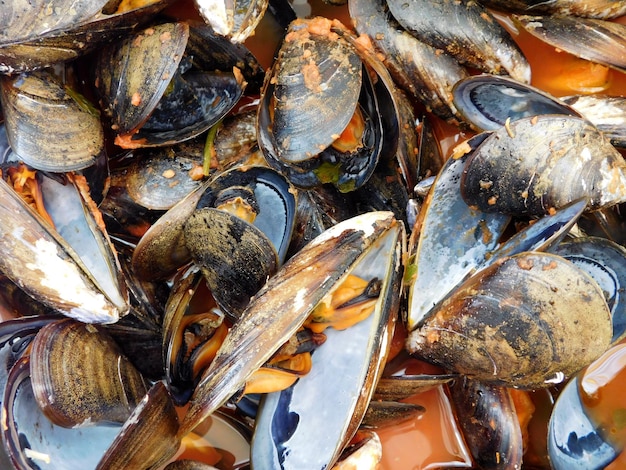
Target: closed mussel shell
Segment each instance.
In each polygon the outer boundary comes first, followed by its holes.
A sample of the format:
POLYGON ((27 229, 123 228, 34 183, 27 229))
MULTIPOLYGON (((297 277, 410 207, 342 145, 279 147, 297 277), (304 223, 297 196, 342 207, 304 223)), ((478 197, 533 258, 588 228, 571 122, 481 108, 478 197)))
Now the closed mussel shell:
POLYGON ((76 92, 67 87, 49 70, 28 73, 3 78, 0 87, 0 95, 8 139, 12 149, 22 161, 37 169, 56 172, 63 172, 87 168, 96 162, 97 157, 104 151, 104 136, 98 111, 76 92))
POLYGON ((357 105, 361 87, 361 61, 354 48, 329 30, 328 20, 319 19, 308 22, 297 20, 291 24, 271 73, 266 93, 271 93, 273 98, 273 117, 271 128, 280 158, 290 163, 309 159, 331 144, 342 132, 349 122, 357 105), (314 29, 319 23, 326 28, 314 29))
POLYGON ((578 117, 557 115, 541 115, 520 119, 496 130, 468 157, 461 181, 461 191, 466 204, 487 212, 499 212, 515 215, 539 216, 560 208, 572 201, 583 198, 588 198, 588 208, 592 210, 616 204, 626 199, 626 163, 623 157, 597 129, 587 121, 578 117))
POLYGON ((611 316, 601 289, 591 277, 568 261, 555 255, 533 252, 527 252, 508 258, 504 258, 470 278, 445 299, 438 310, 426 320, 423 326, 411 333, 407 345, 409 351, 440 366, 479 380, 523 388, 538 388, 561 382, 594 360, 609 347, 612 335, 611 316))
POLYGON ((31 360, 31 378, 34 395, 40 407, 52 422, 60 426, 71 427, 93 424, 103 421, 123 423, 147 391, 147 387, 141 375, 122 353, 116 343, 105 333, 94 327, 67 318, 45 326, 39 332, 32 343, 31 360))
POLYGON ((128 305, 124 302, 116 304, 102 292, 73 249, 69 246, 49 224, 45 223, 42 219, 4 180, 0 178, 0 193, 2 202, 0 209, 0 270, 22 289, 39 301, 67 315, 85 322, 113 323, 128 311, 128 305))

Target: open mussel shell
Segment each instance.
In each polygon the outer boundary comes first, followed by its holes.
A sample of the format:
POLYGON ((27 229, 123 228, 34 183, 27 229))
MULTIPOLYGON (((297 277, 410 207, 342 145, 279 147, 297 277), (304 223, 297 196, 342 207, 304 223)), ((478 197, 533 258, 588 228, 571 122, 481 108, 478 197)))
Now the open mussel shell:
POLYGON ((621 468, 623 461, 624 434, 621 419, 623 407, 620 399, 625 375, 624 367, 626 355, 626 345, 618 344, 610 349, 570 381, 564 388, 556 401, 551 414, 548 429, 548 453, 551 465, 555 470, 621 468))
POLYGON ((262 401, 257 416, 252 445, 251 460, 253 467, 266 468, 299 469, 304 467, 324 469, 332 466, 361 423, 383 368, 388 349, 386 343, 390 338, 399 306, 400 276, 397 265, 401 255, 404 233, 398 225, 391 228, 365 251, 362 256, 351 268, 350 273, 364 279, 378 278, 383 282, 378 300, 371 315, 366 319, 344 330, 325 329, 326 341, 312 353, 312 370, 286 390, 266 395, 262 401), (324 429, 324 439, 311 441, 310 436, 320 429, 324 429))
POLYGON ((567 259, 588 273, 599 285, 604 293, 612 315, 613 333, 612 343, 614 344, 622 340, 626 335, 626 300, 623 295, 626 278, 626 249, 622 246, 607 239, 596 237, 581 237, 565 241, 554 248, 552 252, 567 259))
POLYGON ((449 158, 434 182, 414 229, 413 235, 419 237, 413 259, 409 261, 407 275, 410 275, 409 296, 409 311, 407 315, 407 326, 410 332, 427 316, 431 309, 475 269, 484 263, 489 252, 495 248, 510 219, 502 214, 490 214, 469 208, 460 195, 460 181, 466 157, 456 159, 449 158), (446 279, 446 283, 441 283, 439 279, 446 279))
POLYGON ((261 20, 269 4, 269 0, 195 0, 195 4, 200 14, 207 23, 217 34, 225 36, 234 43, 243 43, 249 36, 253 35, 256 27, 261 20))
POLYGON ((345 40, 339 40, 328 31, 326 35, 310 33, 309 26, 315 23, 297 20, 292 23, 272 69, 264 93, 269 102, 263 105, 270 107, 270 131, 275 141, 277 153, 281 160, 295 162, 309 159, 331 144, 346 128, 356 108, 361 87, 361 61, 355 50, 345 40), (333 106, 329 108, 324 104, 333 101, 333 106), (320 114, 319 109, 326 109, 320 114))
POLYGON ((286 262, 253 298, 239 320, 229 332, 216 357, 204 374, 193 396, 186 416, 181 427, 180 435, 187 434, 202 420, 213 412, 244 386, 249 377, 267 361, 301 326, 318 303, 347 277, 355 263, 362 259, 371 248, 377 246, 387 234, 400 232, 401 226, 389 212, 371 212, 339 223, 316 238, 286 262))
POLYGON ((297 192, 284 176, 270 168, 259 166, 241 166, 222 173, 213 180, 198 202, 197 208, 210 207, 216 207, 239 195, 250 199, 250 203, 257 207, 258 212, 251 223, 257 228, 268 238, 278 255, 280 265, 284 262, 294 225, 297 199, 297 192))
POLYGON ((480 131, 499 129, 506 124, 508 118, 512 121, 525 117, 530 117, 542 114, 562 114, 582 117, 580 113, 556 98, 538 89, 507 77, 487 74, 472 76, 456 82, 453 88, 454 104, 466 121, 476 129, 480 131))
POLYGON ((616 204, 626 199, 626 163, 623 157, 597 129, 587 121, 573 116, 551 115, 542 115, 513 121, 490 134, 471 154, 466 163, 461 182, 461 190, 466 203, 483 211, 521 215, 540 216, 580 198, 588 198, 588 209, 592 210, 616 204))
POLYGON ((105 294, 99 283, 88 270, 76 251, 15 192, 5 181, 0 179, 0 191, 2 203, 0 207, 0 270, 22 289, 38 300, 71 317, 87 322, 109 323, 117 321, 119 317, 128 311, 128 304, 124 296, 112 298, 105 294))
POLYGON ((120 426, 108 424, 77 428, 63 428, 52 423, 40 410, 34 397, 30 377, 30 361, 27 355, 18 361, 11 370, 2 401, 2 413, 4 425, 2 429, 3 440, 15 469, 52 468, 66 470, 81 468, 94 468, 100 458, 113 441, 120 430, 120 426))
POLYGON ((31 381, 35 398, 43 412, 54 424, 65 427, 75 427, 93 424, 103 421, 123 423, 147 391, 147 387, 141 375, 123 354, 111 337, 94 327, 69 319, 65 319, 45 326, 38 332, 32 344, 31 359, 31 381), (83 361, 86 354, 89 360, 83 361))
MULTIPOLYGON (((154 279, 166 277, 185 264, 191 262, 191 253, 185 242, 183 228, 197 208, 212 207, 221 195, 231 187, 242 187, 251 192, 259 211, 253 223, 241 229, 250 232, 260 232, 259 236, 268 239, 259 243, 270 244, 269 250, 277 253, 279 264, 285 259, 295 221, 296 203, 295 191, 285 178, 273 170, 266 167, 247 166, 227 171, 208 181, 195 190, 165 213, 144 235, 139 242, 133 254, 133 268, 140 277, 147 279, 154 279)), ((231 222, 241 228, 243 220, 231 222)), ((229 216, 220 214, 215 217, 225 218, 229 216)), ((219 236, 228 237, 228 233, 220 233, 219 236)), ((218 231, 216 227, 206 229, 218 231)))
POLYGON ((99 285, 104 295, 112 300, 114 304, 119 306, 122 311, 128 303, 128 293, 125 280, 116 251, 107 233, 99 224, 100 214, 94 207, 94 203, 88 192, 89 185, 83 176, 69 173, 66 177, 65 184, 43 174, 40 179, 40 186, 47 212, 54 224, 56 230, 63 239, 77 254, 87 270, 99 285))
POLYGON ((154 384, 133 411, 96 467, 97 470, 136 469, 159 468, 166 463, 173 457, 180 446, 180 440, 176 435, 179 425, 178 415, 167 388, 163 382, 159 381, 154 384))
POLYGON ((155 25, 102 50, 98 58, 95 74, 95 82, 105 111, 112 116, 114 128, 117 132, 116 143, 124 148, 167 145, 191 138, 203 132, 221 119, 239 100, 245 87, 244 77, 237 68, 231 68, 227 71, 207 71, 194 68, 192 60, 185 52, 190 34, 188 23, 177 22, 155 25))
POLYGON ((403 27, 418 39, 436 48, 451 54, 461 63, 485 72, 499 74, 507 74, 515 79, 525 83, 530 83, 530 66, 519 48, 508 33, 483 6, 476 2, 465 1, 459 2, 442 2, 434 0, 412 0, 408 2, 400 0, 392 0, 387 3, 392 15, 403 27))
POLYGON ((26 2, 13 2, 5 4, 0 15, 0 72, 8 74, 36 69, 71 60, 96 48, 100 45, 123 36, 151 19, 172 0, 154 0, 135 7, 120 9, 120 1, 91 0, 82 2, 78 5, 72 0, 55 1, 54 8, 50 8, 50 3, 43 0, 26 2))
POLYGON ((471 277, 448 296, 422 326, 411 333, 407 342, 408 350, 423 359, 475 379, 503 385, 529 389, 545 387, 561 382, 594 360, 609 347, 612 336, 611 316, 602 291, 596 282, 586 273, 564 258, 546 253, 527 252, 502 259, 471 277))
POLYGON ((239 70, 235 68, 230 72, 213 71, 215 72, 191 71, 184 74, 177 72, 170 82, 171 91, 164 94, 148 119, 134 134, 127 139, 122 135, 115 141, 121 146, 127 148, 170 145, 197 136, 215 124, 233 108, 243 93, 245 82, 239 70))
POLYGON ((95 163, 99 155, 104 152, 104 136, 99 113, 87 100, 65 84, 49 70, 45 70, 2 78, 0 85, 0 95, 8 140, 13 150, 23 162, 37 169, 56 172, 63 172, 87 168, 95 163))
POLYGON ((349 42, 332 30, 332 22, 324 18, 317 17, 309 20, 297 20, 292 22, 273 67, 267 75, 258 112, 257 137, 268 164, 284 174, 295 186, 309 188, 329 182, 346 192, 359 187, 369 178, 378 160, 383 144, 383 124, 378 107, 373 84, 356 50, 349 42), (363 130, 356 131, 357 139, 347 139, 347 145, 340 138, 345 129, 350 134, 351 121, 362 124, 363 130))
POLYGON ((181 21, 176 23, 166 23, 147 28, 100 51, 96 65, 96 86, 102 99, 105 111, 110 114, 118 132, 122 134, 130 133, 144 123, 165 92, 170 81, 175 74, 185 50, 189 34, 189 26, 181 21))
POLYGON ((515 15, 514 21, 533 35, 556 48, 570 53, 578 57, 626 72, 626 25, 604 20, 569 16, 535 16, 515 15))

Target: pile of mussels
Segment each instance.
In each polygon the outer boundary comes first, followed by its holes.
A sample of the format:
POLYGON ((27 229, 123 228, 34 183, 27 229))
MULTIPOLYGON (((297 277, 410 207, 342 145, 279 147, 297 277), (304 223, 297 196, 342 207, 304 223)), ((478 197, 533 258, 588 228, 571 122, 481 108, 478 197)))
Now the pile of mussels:
POLYGON ((1 467, 24 469, 378 468, 384 449, 376 430, 428 412, 419 396, 437 386, 450 402, 468 457, 454 465, 477 468, 618 469, 624 442, 624 404, 618 399, 624 361, 626 248, 620 206, 626 199, 626 163, 622 155, 626 108, 622 99, 597 93, 557 98, 530 86, 531 70, 513 32, 523 30, 604 70, 626 71, 626 26, 612 20, 626 13, 626 1, 523 1, 347 0, 351 25, 319 16, 297 18, 290 3, 278 0, 241 3, 198 0, 192 5, 172 0, 125 1, 7 0, 0 10, 0 89, 2 124, 0 136, 0 311, 10 318, 0 324, 1 467), (553 402, 541 432, 529 436, 519 395, 546 389, 553 402), (247 46, 264 38, 253 35, 263 17, 274 19, 280 31, 273 63, 265 70, 247 46), (471 137, 443 156, 432 127, 441 121, 471 137), (438 374, 393 373, 391 365, 408 357, 437 366, 438 374), (546 442, 543 454, 526 452, 533 440, 546 442), (193 10, 183 21, 175 14, 182 7, 193 10))

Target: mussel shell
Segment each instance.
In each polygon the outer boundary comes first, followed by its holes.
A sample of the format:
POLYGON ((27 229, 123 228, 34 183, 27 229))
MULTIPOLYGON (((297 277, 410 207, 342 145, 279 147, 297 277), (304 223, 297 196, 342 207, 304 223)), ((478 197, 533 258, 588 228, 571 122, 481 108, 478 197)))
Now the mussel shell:
POLYGON ((50 464, 61 470, 69 470, 79 468, 93 468, 119 431, 120 427, 112 424, 68 429, 54 425, 39 409, 33 395, 29 373, 30 365, 29 357, 25 356, 17 362, 11 370, 7 386, 4 390, 2 402, 2 413, 6 425, 2 428, 3 440, 15 468, 22 469, 38 468, 50 464))
POLYGON ((612 344, 617 343, 626 336, 626 301, 623 296, 624 288, 626 284, 626 271, 624 267, 626 260, 626 249, 622 246, 607 239, 596 237, 581 237, 563 242, 554 248, 552 252, 569 260, 589 274, 599 285, 605 294, 606 300, 612 314, 613 334, 612 344))
POLYGON ((193 66, 199 70, 218 70, 227 71, 235 67, 240 70, 247 83, 246 91, 252 93, 258 93, 263 83, 265 72, 263 68, 251 51, 244 44, 232 42, 228 38, 215 33, 211 28, 204 25, 200 25, 190 22, 190 33, 187 48, 187 52, 191 58, 193 66))
POLYGON ((273 97, 273 114, 270 131, 276 143, 276 151, 280 159, 292 163, 310 159, 331 144, 343 131, 349 122, 356 108, 361 88, 361 60, 352 46, 328 30, 323 34, 316 34, 312 28, 318 23, 329 21, 321 18, 309 21, 297 20, 292 23, 266 82, 264 94, 273 97))
POLYGON ((165 92, 183 57, 189 35, 189 26, 182 22, 161 24, 147 28, 101 50, 96 63, 96 85, 105 111, 111 115, 117 132, 123 135, 131 133, 140 127, 148 118, 165 92))
POLYGON ((476 129, 480 131, 500 129, 506 123, 507 119, 513 120, 543 114, 561 114, 582 117, 579 112, 552 96, 536 88, 506 77, 484 74, 466 78, 455 83, 453 88, 454 104, 466 121, 476 129))
POLYGON ((64 172, 86 168, 95 163, 97 158, 104 150, 104 135, 98 111, 74 91, 71 95, 68 88, 48 70, 2 78, 0 96, 2 103, 8 140, 13 150, 23 162, 37 169, 56 172, 64 172))
POLYGON ((580 95, 561 98, 563 101, 583 115, 599 129, 611 142, 615 146, 619 148, 626 148, 626 98, 622 96, 580 95))
POLYGON ((119 1, 107 2, 97 0, 88 2, 82 2, 78 5, 72 1, 55 2, 53 10, 46 1, 28 2, 13 2, 5 5, 0 15, 0 72, 9 74, 37 69, 74 59, 95 49, 102 44, 118 39, 149 21, 173 0, 159 0, 122 12, 116 12, 119 1), (15 11, 25 7, 26 3, 31 11, 15 11), (49 27, 55 20, 57 25, 49 27))
POLYGON ((243 94, 245 83, 241 74, 236 68, 231 72, 219 72, 189 71, 182 76, 178 71, 170 82, 169 86, 171 90, 163 95, 147 120, 129 136, 118 136, 115 143, 126 148, 161 146, 170 145, 197 136, 215 124, 233 108, 243 94))
POLYGON ((476 268, 484 263, 490 251, 496 247, 499 239, 509 222, 509 217, 501 214, 488 214, 469 207, 461 197, 459 187, 466 157, 457 159, 449 158, 437 177, 413 230, 413 236, 419 236, 414 259, 410 261, 408 267, 411 277, 409 291, 409 306, 407 326, 410 331, 420 324, 437 303, 441 300, 476 268), (439 281, 446 279, 445 284, 439 281))
POLYGON ((350 269, 378 239, 390 230, 398 230, 398 223, 389 212, 374 212, 355 217, 336 225, 319 236, 288 261, 264 286, 253 298, 240 319, 230 331, 216 357, 204 374, 195 392, 180 432, 181 436, 188 433, 200 422, 223 404, 244 385, 252 373, 268 360, 301 326, 314 308, 346 276, 350 269))
POLYGON ((184 242, 182 227, 187 219, 195 210, 198 202, 209 185, 210 180, 201 185, 172 207, 153 224, 140 239, 132 255, 132 264, 133 270, 139 278, 147 280, 163 279, 174 273, 178 269, 191 261, 191 256, 184 242))
POLYGON ((404 399, 421 392, 429 390, 438 386, 452 382, 457 376, 454 374, 438 374, 432 375, 424 374, 422 375, 409 375, 382 377, 378 382, 374 395, 374 400, 389 401, 396 401, 404 399))
POLYGON ((31 359, 31 380, 35 399, 45 415, 55 424, 64 427, 75 427, 98 423, 102 421, 123 423, 147 391, 146 385, 141 375, 122 353, 116 343, 105 333, 91 326, 67 318, 45 326, 38 332, 32 344, 31 359), (88 353, 88 362, 82 359, 88 353))
POLYGON ((159 147, 135 151, 133 160, 129 166, 115 171, 116 180, 118 185, 123 184, 131 199, 146 209, 153 211, 163 211, 169 209, 199 186, 202 182, 192 176, 192 170, 202 163, 202 153, 206 139, 203 137, 190 140, 167 148, 159 147))
MULTIPOLYGON (((267 131, 266 123, 271 122, 271 103, 270 96, 271 84, 266 88, 262 103, 259 107, 258 126, 258 133, 259 144, 269 165, 287 177, 291 183, 300 188, 314 188, 326 183, 331 183, 343 192, 349 192, 363 186, 374 170, 385 148, 385 144, 382 114, 375 96, 375 85, 363 67, 363 83, 357 106, 365 122, 365 127, 362 139, 362 145, 352 151, 342 152, 330 146, 326 147, 320 145, 316 148, 310 148, 317 153, 297 153, 303 157, 300 161, 289 162, 282 156, 273 135, 267 131)), ((391 139, 392 145, 397 145, 397 140, 391 139)), ((288 136, 289 130, 285 129, 284 135, 288 136)), ((332 134, 336 139, 340 134, 332 134)), ((325 128, 326 123, 318 127, 325 128)))
POLYGON ((256 27, 261 20, 269 3, 268 0, 195 0, 196 7, 203 18, 217 34, 224 35, 234 43, 243 43, 249 36, 253 35, 256 27))
POLYGON ((600 288, 590 276, 563 258, 547 253, 525 252, 509 258, 504 258, 468 279, 445 299, 438 310, 424 322, 423 326, 412 332, 407 342, 408 350, 424 359, 472 378, 498 384, 523 388, 542 388, 561 382, 594 360, 609 347, 612 335, 610 312, 600 288))
POLYGON ((268 278, 276 272, 278 265, 278 255, 272 243, 259 229, 236 216, 218 209, 202 208, 195 211, 185 223, 183 228, 185 243, 195 264, 201 267, 213 295, 224 311, 237 318, 247 305, 250 299, 265 283, 268 278))
POLYGON ((410 95, 424 104, 426 108, 442 119, 450 121, 454 120, 457 112, 450 98, 450 91, 454 83, 468 76, 467 72, 453 57, 422 42, 402 29, 389 12, 384 1, 376 0, 353 0, 348 3, 352 19, 358 32, 367 35, 385 55, 384 63, 398 85, 410 95))
POLYGON ((283 175, 267 167, 246 165, 237 167, 219 174, 211 183, 198 202, 197 207, 214 207, 220 195, 231 188, 240 187, 246 188, 252 192, 252 196, 258 208, 258 213, 252 224, 266 235, 271 242, 278 255, 280 264, 284 262, 293 229, 298 193, 283 175))
POLYGON ((465 378, 459 378, 449 388, 457 419, 475 462, 481 469, 516 468, 521 468, 524 451, 524 442, 520 425, 514 402, 507 388, 472 380, 465 378))
POLYGON ((108 470, 142 468, 157 468, 164 464, 174 456, 180 445, 180 441, 176 436, 179 425, 178 415, 165 384, 161 380, 153 385, 124 424, 119 433, 96 467, 97 470, 108 470))
POLYGON ((626 72, 626 25, 604 20, 566 16, 528 16, 520 15, 513 17, 515 21, 528 32, 558 49, 568 52, 578 57, 626 72))
POLYGON ((467 204, 487 212, 500 212, 515 215, 539 216, 561 207, 572 201, 582 198, 588 198, 588 208, 592 210, 616 204, 626 199, 626 163, 621 155, 597 129, 585 120, 572 116, 542 115, 518 120, 493 132, 468 158, 461 181, 462 195, 467 204))
POLYGON ((598 430, 585 414, 579 395, 578 389, 579 378, 574 378, 564 389, 559 396, 551 416, 548 433, 548 444, 551 466, 557 470, 587 469, 592 468, 596 469, 604 468, 617 457, 617 451, 599 435, 598 430))
POLYGON ((509 34, 481 4, 470 1, 443 2, 435 0, 389 0, 388 6, 395 19, 408 31, 420 40, 436 48, 450 53, 461 63, 489 73, 502 74, 507 73, 515 79, 525 83, 530 83, 530 67, 521 51, 509 34))
POLYGON ((524 14, 539 14, 568 15, 582 17, 602 18, 605 19, 617 17, 626 14, 626 4, 620 1, 608 0, 595 0, 582 2, 578 0, 553 0, 549 1, 527 0, 484 0, 480 2, 490 8, 524 14))
POLYGON ((40 36, 46 33, 65 30, 83 22, 94 16, 101 11, 106 4, 108 0, 93 0, 82 2, 78 8, 73 0, 55 2, 54 9, 45 1, 16 1, 3 5, 2 15, 0 15, 0 44, 15 43, 23 42, 40 36))
POLYGON ((401 225, 396 225, 367 250, 349 272, 363 279, 379 278, 382 282, 381 291, 373 311, 366 319, 341 331, 330 329, 325 330, 326 341, 313 351, 311 371, 286 390, 266 395, 262 401, 256 419, 255 431, 252 443, 251 462, 254 467, 263 468, 299 469, 304 467, 324 469, 333 465, 361 422, 383 368, 388 349, 387 342, 391 336, 399 306, 400 276, 397 265, 401 255, 404 233, 401 225), (324 438, 311 443, 310 434, 325 426, 324 438))
POLYGON ((89 274, 76 253, 37 213, 27 205, 4 180, 0 179, 1 204, 0 209, 0 250, 3 254, 0 258, 0 270, 19 286, 38 300, 68 315, 86 322, 96 322, 109 323, 115 321, 128 310, 128 304, 119 305, 107 298, 89 274))
POLYGON ((545 216, 535 221, 516 233, 508 239, 502 243, 494 250, 490 253, 484 264, 480 265, 480 269, 506 256, 511 256, 526 251, 550 251, 562 241, 582 214, 586 207, 586 200, 582 199, 569 204, 553 214, 545 216))
POLYGON ((122 310, 128 305, 129 297, 126 281, 120 266, 116 251, 103 227, 98 222, 100 215, 94 207, 94 203, 87 192, 89 184, 81 175, 68 174, 64 183, 60 182, 48 176, 42 175, 40 179, 40 187, 46 210, 54 224, 56 231, 80 258, 86 270, 95 281, 102 291, 104 295, 122 310))

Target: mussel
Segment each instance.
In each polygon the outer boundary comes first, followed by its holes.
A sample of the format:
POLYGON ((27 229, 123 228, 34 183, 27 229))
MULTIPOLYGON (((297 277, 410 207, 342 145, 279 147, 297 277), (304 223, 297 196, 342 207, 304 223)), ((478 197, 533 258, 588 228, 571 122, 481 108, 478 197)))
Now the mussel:
POLYGON ((329 182, 344 192, 352 191, 365 183, 374 170, 383 152, 394 155, 397 144, 397 136, 385 135, 385 129, 397 128, 397 117, 394 109, 384 113, 377 99, 374 83, 356 48, 342 35, 334 30, 345 31, 344 26, 319 17, 306 20, 296 20, 291 23, 273 67, 267 75, 258 112, 257 139, 268 163, 286 176, 295 186, 309 188, 329 182))
POLYGON ((104 134, 98 110, 73 87, 65 83, 48 69, 9 77, 2 77, 0 84, 0 99, 3 109, 8 140, 12 149, 20 160, 35 168, 48 171, 61 172, 84 169, 94 164, 99 157, 104 154, 104 134))
MULTIPOLYGON (((185 55, 191 33, 188 23, 176 22, 152 26, 100 51, 95 74, 95 81, 105 112, 112 116, 113 124, 117 134, 116 143, 125 148, 167 145, 191 138, 205 131, 220 120, 239 100, 245 87, 245 80, 240 70, 231 65, 229 71, 207 71, 191 61, 190 51, 185 55)), ((198 63, 202 55, 195 59, 198 63)))
POLYGON ((622 202, 626 196, 626 163, 622 156, 598 130, 586 120, 577 117, 562 115, 539 115, 515 120, 493 132, 469 157, 462 176, 461 190, 466 203, 483 211, 538 216, 548 213, 580 198, 587 198, 590 211, 622 202))
POLYGON ((154 0, 136 3, 123 1, 90 0, 77 4, 73 1, 57 1, 53 5, 46 1, 36 0, 28 2, 15 1, 4 3, 0 17, 0 73, 11 74, 50 66, 75 59, 94 50, 101 45, 124 36, 149 21, 172 1, 168 0, 154 0))
POLYGON ((407 347, 414 353, 446 368, 483 381, 524 388, 538 388, 561 382, 601 355, 610 346, 612 331, 610 312, 601 289, 590 276, 563 258, 545 253, 528 252, 503 258, 476 274, 452 292, 441 304, 438 310, 409 336, 407 347))

